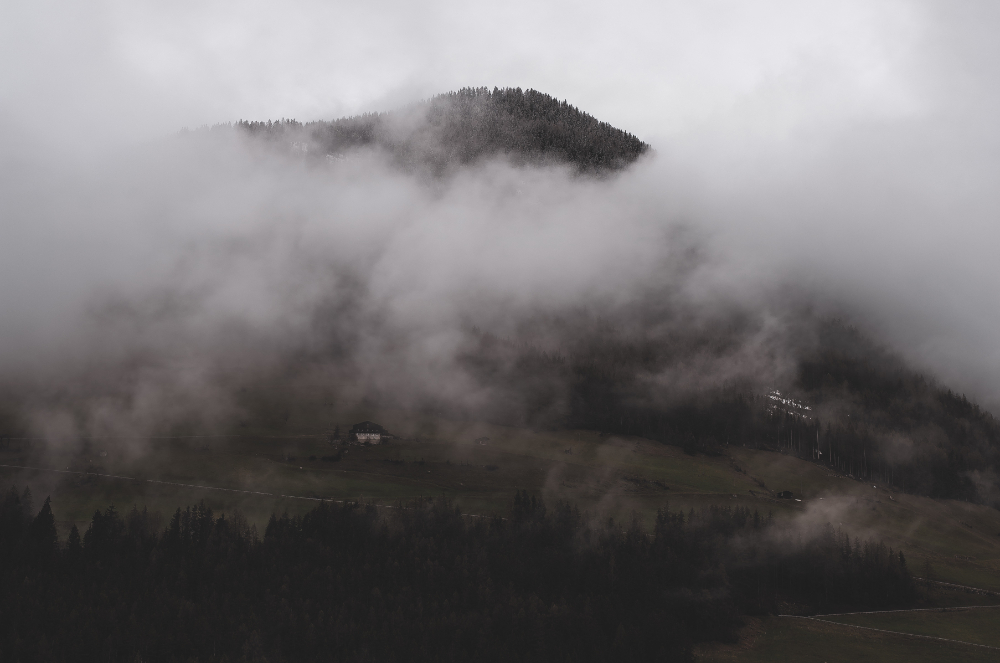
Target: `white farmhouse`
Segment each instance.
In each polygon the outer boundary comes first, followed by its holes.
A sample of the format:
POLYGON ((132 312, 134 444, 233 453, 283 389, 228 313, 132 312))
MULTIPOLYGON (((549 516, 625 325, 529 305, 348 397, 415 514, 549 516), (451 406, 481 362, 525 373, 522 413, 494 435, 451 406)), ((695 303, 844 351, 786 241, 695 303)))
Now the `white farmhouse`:
POLYGON ((361 443, 380 444, 388 435, 387 431, 379 425, 370 421, 364 421, 353 426, 347 439, 361 443))

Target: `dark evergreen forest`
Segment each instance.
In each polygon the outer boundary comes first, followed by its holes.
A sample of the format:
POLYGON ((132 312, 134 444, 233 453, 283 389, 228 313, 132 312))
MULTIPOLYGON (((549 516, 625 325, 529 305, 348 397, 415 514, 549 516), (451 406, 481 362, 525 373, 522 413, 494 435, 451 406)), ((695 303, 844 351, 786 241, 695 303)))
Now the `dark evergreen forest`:
POLYGON ((302 517, 272 516, 262 537, 239 516, 216 515, 202 504, 179 510, 167 521, 144 510, 97 512, 82 537, 74 526, 66 542, 58 541, 49 501, 34 515, 30 493, 11 489, 0 504, 0 655, 3 661, 297 661, 690 661, 693 643, 734 640, 742 615, 793 609, 807 612, 911 605, 917 596, 903 555, 875 542, 857 541, 829 528, 810 540, 786 535, 768 516, 742 508, 716 508, 685 514, 661 509, 652 533, 634 523, 592 522, 567 503, 548 506, 522 491, 513 497, 507 517, 467 517, 446 500, 429 499, 389 509, 361 503, 321 504, 302 517))
POLYGON ((597 119, 569 104, 537 91, 517 88, 467 88, 436 96, 425 102, 400 110, 303 124, 294 120, 258 122, 238 121, 235 126, 249 135, 273 142, 285 149, 298 149, 315 158, 337 158, 360 146, 382 149, 403 166, 429 166, 434 172, 441 173, 455 166, 470 164, 489 157, 503 157, 515 163, 569 163, 582 172, 597 173, 623 169, 649 150, 649 146, 634 136, 597 119))

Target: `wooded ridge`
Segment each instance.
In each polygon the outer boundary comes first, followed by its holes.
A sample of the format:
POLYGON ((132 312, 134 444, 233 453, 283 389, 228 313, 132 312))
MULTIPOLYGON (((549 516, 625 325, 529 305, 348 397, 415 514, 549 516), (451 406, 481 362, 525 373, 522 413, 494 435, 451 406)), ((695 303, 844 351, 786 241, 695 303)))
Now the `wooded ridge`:
POLYGON ((650 150, 650 146, 633 135, 596 119, 566 102, 532 89, 508 88, 463 88, 399 110, 367 114, 328 121, 301 123, 294 120, 264 121, 239 121, 233 126, 251 136, 272 142, 289 151, 301 151, 316 159, 338 159, 359 148, 375 148, 389 154, 398 164, 411 167, 427 166, 439 174, 455 166, 471 164, 487 158, 504 158, 515 164, 568 163, 581 172, 598 173, 624 169, 650 150))

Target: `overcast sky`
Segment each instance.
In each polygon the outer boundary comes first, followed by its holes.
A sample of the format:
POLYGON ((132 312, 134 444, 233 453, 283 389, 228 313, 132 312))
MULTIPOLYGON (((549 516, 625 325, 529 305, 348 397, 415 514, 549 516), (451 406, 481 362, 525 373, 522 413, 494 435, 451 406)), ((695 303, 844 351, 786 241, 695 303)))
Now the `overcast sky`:
POLYGON ((4 2, 1 41, 4 110, 20 122, 54 124, 129 137, 157 134, 177 126, 221 122, 243 117, 316 119, 382 108, 463 86, 521 86, 547 91, 646 138, 665 138, 699 130, 728 131, 772 139, 838 122, 905 118, 934 110, 945 100, 927 86, 930 66, 951 67, 941 49, 970 48, 965 35, 953 32, 983 29, 976 11, 948 17, 925 5, 900 2, 598 2, 368 2, 97 2, 71 6, 55 2, 4 2))
MULTIPOLYGON (((914 361, 993 405, 1000 403, 1000 291, 997 111, 1000 5, 990 2, 817 1, 595 2, 252 2, 65 2, 0 0, 0 166, 4 241, 2 303, 57 296, 39 269, 37 280, 27 276, 59 235, 86 236, 99 214, 48 216, 43 232, 29 212, 33 200, 52 202, 44 182, 104 168, 112 153, 169 136, 180 128, 244 119, 292 117, 305 121, 389 108, 462 86, 530 86, 557 96, 654 144, 658 164, 638 174, 638 197, 662 184, 671 197, 669 215, 701 227, 733 261, 728 278, 743 273, 768 284, 790 278, 849 302, 914 361)), ((108 267, 103 259, 76 262, 76 281, 108 267)))

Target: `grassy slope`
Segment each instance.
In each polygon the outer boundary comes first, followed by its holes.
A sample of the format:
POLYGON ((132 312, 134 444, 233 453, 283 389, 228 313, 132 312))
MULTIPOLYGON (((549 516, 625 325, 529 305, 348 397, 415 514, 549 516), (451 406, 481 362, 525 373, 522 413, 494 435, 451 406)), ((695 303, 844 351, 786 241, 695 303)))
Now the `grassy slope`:
POLYGON ((138 441, 92 446, 90 453, 69 454, 32 448, 1 450, 0 463, 78 470, 93 469, 140 479, 128 481, 0 468, 0 485, 30 483, 38 501, 51 493, 56 514, 65 532, 71 522, 85 525, 93 511, 110 503, 129 509, 133 503, 167 513, 203 498, 217 511, 239 509, 261 524, 273 510, 304 511, 315 502, 280 498, 279 494, 340 499, 372 499, 387 503, 419 496, 450 495, 467 513, 503 512, 514 490, 522 487, 550 499, 569 499, 594 515, 628 517, 634 511, 649 525, 658 507, 693 509, 709 504, 746 505, 782 518, 799 518, 818 525, 829 522, 853 535, 874 536, 904 551, 915 574, 923 576, 928 559, 936 579, 1000 590, 1000 511, 967 503, 910 496, 838 476, 827 468, 781 454, 729 446, 729 457, 688 456, 679 449, 636 438, 602 438, 592 431, 540 432, 431 418, 416 418, 390 413, 355 413, 344 420, 377 419, 403 438, 376 447, 348 447, 340 463, 307 460, 335 452, 320 436, 278 439, 306 430, 250 430, 242 438, 138 441), (267 497, 147 483, 143 478, 274 493, 267 497), (776 500, 771 495, 780 490, 792 490, 802 501, 776 500), (474 441, 484 435, 491 439, 486 446, 474 441))
MULTIPOLYGON (((341 462, 309 461, 307 457, 331 455, 335 450, 319 437, 292 439, 265 439, 262 431, 237 439, 188 440, 135 442, 130 445, 94 444, 88 454, 72 454, 30 449, 0 451, 0 463, 78 470, 93 470, 137 478, 338 499, 373 499, 388 503, 417 496, 452 495, 466 510, 478 513, 503 512, 515 489, 525 488, 551 499, 566 498, 578 502, 584 509, 627 516, 633 509, 649 520, 669 500, 673 507, 689 508, 720 500, 719 493, 740 492, 739 501, 765 508, 783 506, 752 498, 747 489, 759 486, 732 469, 729 459, 686 456, 678 449, 643 440, 601 437, 589 431, 541 432, 438 420, 406 420, 383 416, 378 418, 405 439, 369 448, 348 446, 341 462), (490 436, 487 446, 475 443, 476 437, 490 436), (141 444, 142 454, 129 453, 141 444)), ((269 513, 274 508, 310 508, 312 503, 177 488, 140 482, 0 469, 0 481, 6 484, 31 482, 36 496, 52 494, 57 516, 64 522, 88 520, 94 509, 114 501, 117 505, 147 504, 165 512, 203 497, 215 508, 240 508, 251 513, 269 513)))
POLYGON ((930 562, 932 574, 936 579, 1000 591, 1000 512, 994 509, 953 500, 938 500, 896 493, 883 485, 861 482, 838 476, 827 468, 775 453, 745 451, 741 449, 732 454, 747 470, 777 490, 788 489, 803 493, 805 508, 816 517, 857 535, 878 537, 893 547, 904 550, 914 574, 922 576, 926 573, 925 561, 930 562))
POLYGON ((854 663, 872 661, 883 663, 939 663, 951 661, 974 663, 997 660, 1000 652, 966 645, 947 643, 863 630, 828 622, 791 618, 772 617, 754 622, 741 646, 707 648, 699 653, 698 660, 707 663, 737 662, 744 663, 854 663))

